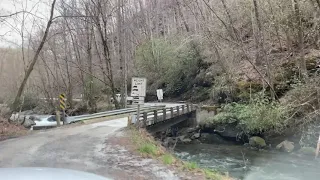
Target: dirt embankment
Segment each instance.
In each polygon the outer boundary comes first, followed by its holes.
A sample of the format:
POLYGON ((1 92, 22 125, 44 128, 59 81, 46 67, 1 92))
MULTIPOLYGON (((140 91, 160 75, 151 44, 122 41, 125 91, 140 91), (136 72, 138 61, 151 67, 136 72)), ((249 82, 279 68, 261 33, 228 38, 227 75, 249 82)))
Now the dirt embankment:
POLYGON ((21 136, 27 134, 28 131, 21 125, 18 125, 10 123, 6 120, 0 117, 0 141, 7 139, 16 137, 21 136))

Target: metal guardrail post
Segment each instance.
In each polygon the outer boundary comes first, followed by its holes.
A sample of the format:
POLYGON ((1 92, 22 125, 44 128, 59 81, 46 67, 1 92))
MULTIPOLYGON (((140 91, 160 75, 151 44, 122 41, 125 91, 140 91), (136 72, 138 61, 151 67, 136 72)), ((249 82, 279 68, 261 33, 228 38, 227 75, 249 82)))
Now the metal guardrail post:
POLYGON ((166 119, 166 109, 164 107, 163 112, 163 121, 167 120, 166 119))
POLYGON ((190 107, 188 103, 187 106, 187 112, 190 112, 190 107))
POLYGON ((153 112, 154 116, 154 123, 157 123, 158 122, 157 111, 158 110, 154 110, 153 112))
POLYGON ((180 114, 180 110, 179 106, 176 107, 177 111, 177 115, 179 116, 180 114))
POLYGON ((173 113, 173 107, 170 107, 170 112, 171 116, 169 117, 173 118, 174 114, 173 113))
POLYGON ((186 113, 185 112, 185 105, 182 105, 182 114, 186 113))
POLYGON ((143 121, 144 127, 147 127, 147 112, 144 112, 143 115, 143 121))

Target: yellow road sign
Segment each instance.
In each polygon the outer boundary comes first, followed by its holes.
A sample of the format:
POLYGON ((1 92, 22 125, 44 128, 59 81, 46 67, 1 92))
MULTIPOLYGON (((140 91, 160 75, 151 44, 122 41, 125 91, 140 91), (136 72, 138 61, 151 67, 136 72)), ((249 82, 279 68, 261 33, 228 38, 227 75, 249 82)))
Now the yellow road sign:
POLYGON ((60 94, 59 97, 59 105, 62 110, 65 110, 66 108, 66 101, 65 94, 60 94))

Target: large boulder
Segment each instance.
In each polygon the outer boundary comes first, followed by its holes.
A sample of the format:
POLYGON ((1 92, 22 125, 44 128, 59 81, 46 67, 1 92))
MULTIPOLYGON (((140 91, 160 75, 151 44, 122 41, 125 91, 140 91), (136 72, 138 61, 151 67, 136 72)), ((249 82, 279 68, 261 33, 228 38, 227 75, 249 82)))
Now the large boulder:
POLYGON ((238 127, 238 123, 237 120, 230 119, 228 123, 215 125, 214 129, 214 133, 218 134, 222 137, 227 140, 233 141, 244 142, 248 142, 248 138, 241 128, 238 127))
POLYGON ((288 152, 289 153, 293 151, 294 149, 294 142, 291 142, 286 140, 282 142, 276 146, 276 149, 281 150, 285 152, 288 152))
POLYGON ((249 145, 253 147, 262 148, 266 147, 267 146, 265 140, 263 138, 256 136, 254 136, 250 138, 249 141, 249 145))
POLYGON ((315 155, 316 149, 312 147, 302 147, 299 151, 299 153, 306 155, 313 156, 315 155))

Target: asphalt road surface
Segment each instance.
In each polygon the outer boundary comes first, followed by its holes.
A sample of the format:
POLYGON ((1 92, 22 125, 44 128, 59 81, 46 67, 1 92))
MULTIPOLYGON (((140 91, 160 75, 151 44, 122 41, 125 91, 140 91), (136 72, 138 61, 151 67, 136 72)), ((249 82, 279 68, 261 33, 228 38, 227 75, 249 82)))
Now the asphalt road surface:
POLYGON ((71 169, 89 172, 93 173, 114 179, 181 179, 170 170, 151 159, 140 159, 131 154, 127 150, 120 146, 112 144, 108 145, 108 141, 114 140, 121 133, 121 129, 127 125, 127 118, 120 119, 76 126, 59 128, 46 131, 37 132, 27 136, 0 142, 0 167, 43 167, 71 169), (147 174, 146 176, 140 174, 147 174))

